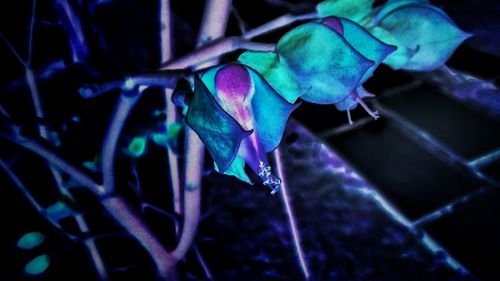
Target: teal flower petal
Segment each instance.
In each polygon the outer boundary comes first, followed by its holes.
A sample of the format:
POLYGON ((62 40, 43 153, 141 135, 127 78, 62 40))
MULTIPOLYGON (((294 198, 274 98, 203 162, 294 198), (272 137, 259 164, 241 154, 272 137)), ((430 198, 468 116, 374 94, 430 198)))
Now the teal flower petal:
POLYGON ((313 103, 324 104, 336 103, 346 98, 352 90, 356 87, 366 71, 373 65, 373 62, 367 59, 350 45, 342 36, 327 26, 320 23, 307 23, 292 30, 283 36, 278 43, 276 49, 282 64, 289 69, 300 83, 300 98, 313 103))
POLYGON ((348 43, 356 50, 369 60, 373 61, 373 65, 365 72, 359 83, 360 84, 364 83, 369 78, 370 78, 374 71, 385 58, 397 49, 395 46, 388 45, 378 39, 362 27, 351 20, 345 19, 340 19, 343 29, 343 36, 348 43))
POLYGON ((204 114, 208 116, 210 110, 214 110, 225 118, 230 117, 230 125, 240 130, 233 131, 233 135, 227 134, 221 135, 219 129, 221 121, 204 119, 196 130, 214 158, 216 170, 222 173, 234 176, 246 182, 251 182, 244 170, 245 163, 262 179, 264 185, 269 186, 274 193, 278 190, 281 180, 272 175, 270 166, 266 157, 266 153, 276 148, 281 141, 286 123, 291 113, 298 105, 289 103, 283 98, 265 81, 263 77, 252 68, 239 64, 229 64, 208 69, 195 83, 195 98, 200 93, 211 98, 210 100, 194 100, 189 106, 186 122, 190 127, 192 122, 187 119, 195 120, 190 113, 199 111, 198 119, 202 119, 204 114), (212 127, 210 132, 217 131, 216 140, 213 135, 203 131, 207 126, 206 122, 210 122, 212 127), (231 141, 235 145, 229 146, 223 142, 224 138, 231 141), (224 146, 217 146, 208 142, 214 142, 224 144, 224 146), (216 159, 224 155, 225 162, 216 159), (204 112, 195 108, 211 109, 204 112), (217 107, 209 104, 214 102, 217 107), (239 138, 233 138, 235 134, 239 138), (203 87, 196 83, 201 83, 203 87))
POLYGON ((356 22, 358 22, 366 18, 370 14, 371 14, 373 9, 372 7, 374 0, 329 0, 319 3, 316 8, 319 17, 335 16, 350 19, 356 22))
POLYGON ((224 172, 221 172, 218 168, 217 164, 215 163, 214 162, 214 167, 217 172, 222 173, 226 175, 233 176, 247 183, 252 185, 253 183, 248 176, 244 169, 245 165, 245 160, 239 156, 236 156, 232 163, 229 166, 224 172))
POLYGON ((233 161, 236 155, 242 140, 253 132, 251 131, 246 131, 240 126, 236 120, 223 110, 201 80, 195 74, 194 81, 194 96, 190 104, 185 118, 186 124, 196 132, 204 144, 219 168, 221 172, 225 171, 233 161))
POLYGON ((279 63, 279 59, 276 53, 272 52, 263 52, 245 51, 238 59, 239 62, 252 68, 258 72, 272 87, 275 91, 289 103, 295 103, 300 96, 300 86, 295 76, 283 64, 279 63))
POLYGON ((458 46, 471 35, 459 29, 447 15, 441 10, 436 7, 429 4, 425 1, 416 1, 401 0, 389 2, 381 8, 375 18, 375 27, 371 29, 372 33, 381 40, 387 43, 396 45, 399 50, 388 56, 384 62, 395 69, 401 69, 421 71, 427 71, 436 69, 445 63, 453 53, 458 46))
POLYGON ((255 93, 251 102, 255 123, 254 129, 257 135, 259 140, 264 147, 264 152, 269 152, 275 149, 280 143, 283 136, 286 124, 293 110, 295 110, 301 103, 290 104, 275 91, 255 70, 248 68, 250 74, 254 83, 255 93))

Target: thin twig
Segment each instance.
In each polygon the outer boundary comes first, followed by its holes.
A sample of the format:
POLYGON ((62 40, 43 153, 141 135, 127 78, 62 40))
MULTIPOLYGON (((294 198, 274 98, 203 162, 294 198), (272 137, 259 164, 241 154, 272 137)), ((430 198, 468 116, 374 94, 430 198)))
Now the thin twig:
POLYGON ((104 187, 96 182, 84 172, 84 168, 75 166, 48 147, 34 140, 24 138, 20 138, 6 132, 0 131, 0 136, 33 152, 46 160, 59 169, 68 174, 81 184, 101 198, 101 202, 115 220, 121 225, 146 249, 153 259, 157 267, 159 273, 162 280, 179 280, 174 268, 177 261, 173 256, 168 253, 162 244, 155 236, 151 230, 144 222, 144 220, 136 211, 129 207, 124 199, 118 196, 109 196, 105 197, 106 193, 104 187))
POLYGON ((11 43, 5 36, 4 34, 0 32, 0 37, 11 51, 22 65, 23 65, 25 68, 26 64, 23 59, 22 59, 20 55, 11 43))
POLYGON ((160 70, 169 69, 181 69, 188 68, 211 61, 225 54, 241 49, 259 51, 273 51, 276 45, 272 44, 253 42, 237 37, 229 37, 227 38, 221 38, 209 43, 205 44, 197 50, 177 59, 167 62, 161 66, 160 70))
POLYGON ((207 264, 206 263, 198 247, 196 246, 194 246, 194 251, 199 262, 202 268, 204 273, 207 280, 214 280, 214 279, 207 264))
POLYGON ((6 173, 12 181, 35 209, 42 216, 58 230, 72 240, 74 240, 77 238, 75 236, 64 230, 64 229, 59 223, 46 213, 45 209, 40 205, 20 179, 3 159, 0 159, 0 166, 6 173))
POLYGON ((295 250, 302 272, 306 281, 310 279, 310 274, 305 256, 304 251, 301 244, 301 239, 296 220, 295 218, 290 200, 290 196, 288 194, 288 187, 285 176, 282 157, 281 158, 280 148, 276 148, 273 153, 274 158, 277 172, 278 176, 282 181, 281 186, 281 197, 284 204, 286 214, 288 218, 289 226, 292 234, 295 250))
POLYGON ((244 34, 241 38, 249 40, 261 35, 277 30, 299 21, 316 19, 319 16, 315 13, 309 13, 311 14, 297 15, 287 14, 277 18, 254 29, 244 34))
MULTIPOLYGON (((160 21, 161 31, 160 35, 161 45, 161 63, 171 60, 172 59, 173 53, 173 49, 172 30, 171 26, 172 22, 172 13, 170 4, 170 0, 160 0, 160 21)), ((181 200, 181 194, 179 166, 179 162, 177 154, 173 151, 171 147, 167 145, 167 155, 169 171, 169 180, 172 188, 174 208, 175 212, 182 215, 181 200)), ((167 88, 165 91, 166 118, 165 123, 166 129, 169 130, 173 124, 177 123, 178 117, 178 113, 176 108, 172 101, 173 89, 167 88)))
POLYGON ((270 44, 254 42, 248 40, 287 26, 298 21, 316 19, 318 14, 312 12, 311 14, 297 15, 297 16, 288 14, 280 17, 251 30, 239 37, 231 37, 218 39, 208 43, 202 39, 200 39, 201 47, 190 53, 180 58, 166 62, 162 65, 160 69, 178 69, 191 67, 214 59, 224 54, 235 51, 239 49, 258 51, 274 51, 274 44, 270 44))
MULTIPOLYGON (((205 150, 204 146, 197 134, 189 128, 186 128, 185 143, 185 147, 186 153, 185 157, 184 192, 184 218, 182 232, 179 242, 172 254, 178 261, 183 258, 191 246, 197 231, 200 217, 201 201, 201 180, 202 176, 205 150)), ((232 3, 232 0, 207 0, 204 14, 197 44, 201 45, 208 41, 224 36, 232 3)), ((204 64, 196 66, 201 68, 210 66, 216 64, 219 60, 212 60, 204 64)))
POLYGON ((32 57, 32 49, 33 41, 34 27, 35 19, 36 5, 37 1, 35 0, 33 0, 32 5, 32 12, 30 21, 28 43, 28 54, 26 64, 27 68, 28 67, 31 65, 32 57))
POLYGON ((72 177, 81 184, 100 197, 104 194, 104 190, 103 186, 99 184, 86 173, 84 167, 78 167, 62 157, 48 146, 38 141, 31 139, 19 137, 3 131, 0 131, 0 136, 13 143, 19 145, 32 152, 38 155, 59 169, 72 177))
POLYGON ((133 108, 141 95, 141 92, 136 92, 132 93, 125 93, 121 94, 116 105, 109 123, 103 143, 101 152, 103 161, 102 162, 103 186, 106 193, 110 194, 115 190, 114 167, 115 158, 118 141, 127 118, 133 108))

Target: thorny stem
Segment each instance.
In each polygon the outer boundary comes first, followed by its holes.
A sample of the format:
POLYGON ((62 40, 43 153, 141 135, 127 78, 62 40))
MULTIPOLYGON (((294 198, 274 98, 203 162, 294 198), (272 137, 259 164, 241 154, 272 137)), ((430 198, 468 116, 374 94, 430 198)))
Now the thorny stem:
POLYGON ((274 158, 277 172, 278 176, 282 181, 281 186, 281 197, 283 201, 293 239, 296 254, 299 261, 302 272, 306 281, 310 279, 310 275, 307 263, 303 249, 301 243, 301 239, 293 211, 288 193, 288 188, 285 176, 282 157, 281 158, 280 148, 276 148, 273 153, 274 158))
MULTIPOLYGON (((170 60, 173 54, 172 29, 172 15, 170 5, 170 0, 160 0, 160 20, 161 60, 162 63, 170 60)), ((171 147, 167 145, 167 152, 169 172, 169 178, 172 188, 174 207, 175 213, 182 215, 181 189, 180 184, 179 162, 178 157, 171 147)), ((174 123, 178 121, 178 113, 176 108, 172 101, 173 89, 165 89, 166 120, 165 124, 168 131, 174 123)))

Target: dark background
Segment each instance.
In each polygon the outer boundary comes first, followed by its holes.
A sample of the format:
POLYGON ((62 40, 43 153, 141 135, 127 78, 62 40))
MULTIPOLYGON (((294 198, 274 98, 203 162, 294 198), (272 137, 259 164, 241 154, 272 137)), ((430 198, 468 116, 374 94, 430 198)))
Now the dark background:
MULTIPOLYGON (((428 252, 421 242, 421 233, 410 231, 385 212, 381 206, 359 192, 360 186, 368 185, 380 191, 411 219, 454 199, 457 192, 462 195, 482 185, 467 177, 461 178, 429 157, 420 159, 408 158, 405 163, 420 163, 410 168, 405 181, 394 184, 395 173, 387 173, 402 156, 423 155, 412 146, 405 145, 407 140, 389 129, 394 119, 383 119, 365 128, 333 139, 317 139, 300 129, 302 125, 317 135, 346 123, 345 115, 327 106, 304 104, 293 116, 300 124, 289 128, 284 149, 287 162, 287 170, 304 242, 315 280, 495 280, 498 276, 494 251, 500 247, 494 235, 500 232, 493 220, 498 216, 498 192, 489 193, 455 212, 441 221, 424 227, 423 231, 430 233, 469 269, 470 274, 452 270, 445 263, 448 252, 428 252), (348 165, 339 160, 324 159, 326 151, 338 153, 370 182, 358 182, 342 173, 333 172, 327 167, 348 165), (423 178, 440 187, 423 193, 410 191, 412 177, 423 178), (472 233, 463 240, 446 232, 455 227, 454 233, 472 233), (395 162, 381 161, 376 165, 368 161, 392 157, 395 162), (453 217, 465 218, 471 216, 467 221, 456 224, 453 217), (409 173, 421 167, 427 167, 418 174, 409 173), (330 150, 322 150, 321 143, 326 143, 330 150), (473 247, 482 239, 479 250, 473 247)), ((83 84, 110 81, 128 74, 152 71, 159 66, 159 30, 157 1, 122 0, 118 1, 70 1, 79 11, 90 52, 83 63, 73 64, 66 31, 58 23, 53 1, 40 0, 37 4, 32 67, 36 74, 47 119, 38 121, 34 116, 22 66, 4 43, 0 43, 0 61, 2 66, 0 101, 14 119, 33 131, 39 121, 61 137, 58 151, 76 163, 93 160, 98 153, 109 117, 119 92, 113 91, 93 99, 82 99, 77 91, 83 84), (47 65, 56 61, 63 63, 65 67, 47 75, 47 65)), ((216 280, 300 280, 301 276, 294 257, 285 217, 278 198, 272 197, 262 187, 250 187, 231 178, 212 173, 207 159, 207 176, 204 180, 204 216, 196 243, 216 280)), ((55 230, 35 211, 2 170, 0 174, 0 215, 2 226, 0 245, 0 280, 96 280, 95 274, 81 242, 72 242, 55 230), (53 255, 51 265, 45 274, 34 276, 23 275, 24 264, 43 252, 53 255), (41 231, 48 237, 42 246, 30 251, 19 250, 15 245, 20 236, 29 231, 41 231)), ((379 95, 381 104, 402 108, 405 117, 424 127, 460 154, 468 149, 472 156, 498 146, 498 107, 488 110, 468 102, 466 108, 439 98, 441 87, 431 83, 413 90, 416 94, 401 94, 397 100, 386 97, 384 91, 427 78, 416 74, 394 71, 382 65, 366 85, 369 90, 379 95), (432 121, 418 121, 431 113, 420 111, 420 107, 429 107, 441 112, 464 129, 446 130, 431 127, 432 121), (437 92, 437 99, 422 94, 437 92), (470 143, 471 136, 484 136, 470 143), (471 132, 464 137, 456 132, 471 132)), ((431 1, 443 8, 462 29, 476 35, 457 50, 449 62, 449 66, 498 84, 500 80, 500 6, 494 0, 431 1)), ((154 280, 154 270, 148 257, 134 240, 120 229, 105 213, 94 196, 80 187, 72 190, 78 208, 90 222, 92 231, 88 236, 103 236, 97 240, 112 280, 154 280)), ((138 159, 119 152, 118 159, 119 191, 138 207, 139 199, 171 212, 164 147, 148 142, 146 155, 138 159), (141 193, 130 187, 133 168, 140 173, 141 193)), ((9 163, 44 207, 59 199, 44 161, 1 139, 0 157, 9 163)), ((164 118, 163 101, 158 89, 151 89, 138 105, 129 120, 119 146, 124 149, 133 137, 156 131, 164 118)), ((172 1, 174 13, 175 56, 179 56, 193 50, 203 10, 203 1, 172 1)), ((0 4, 0 30, 22 56, 26 58, 31 1, 19 0, 0 4)), ((309 12, 317 1, 285 7, 261 1, 234 1, 234 5, 249 30, 287 12, 299 13, 309 12)), ((150 210, 144 210, 147 220, 171 248, 174 235, 172 219, 150 210)), ((179 268, 185 280, 205 280, 199 263, 191 251, 179 268)), ((227 35, 239 35, 238 23, 232 15, 227 35)), ((263 42, 275 42, 287 29, 259 38, 263 42)), ((62 222, 70 232, 78 233, 73 219, 69 218, 62 222)), ((498 163, 484 169, 493 177, 500 175, 498 163)), ((353 112, 354 119, 366 117, 361 109, 353 112)), ((224 57, 223 61, 235 60, 237 52, 224 57)))

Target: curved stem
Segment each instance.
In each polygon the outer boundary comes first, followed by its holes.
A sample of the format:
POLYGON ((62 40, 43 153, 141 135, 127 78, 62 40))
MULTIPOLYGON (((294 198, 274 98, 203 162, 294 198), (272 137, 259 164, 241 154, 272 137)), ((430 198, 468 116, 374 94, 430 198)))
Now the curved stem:
POLYGON ((12 134, 1 131, 0 136, 13 143, 19 145, 45 159, 52 165, 71 176, 71 177, 94 193, 98 196, 102 196, 104 194, 104 190, 103 186, 99 184, 90 176, 84 172, 85 168, 76 166, 65 159, 46 145, 34 140, 11 135, 12 134))
POLYGON ((237 37, 230 37, 226 38, 221 38, 207 44, 205 44, 196 50, 180 58, 167 62, 161 66, 160 70, 167 69, 181 69, 191 67, 210 62, 210 61, 230 52, 240 49, 259 51, 273 51, 276 45, 272 44, 253 42, 237 37))
POLYGON ((33 37, 34 31, 35 16, 36 10, 36 5, 37 1, 35 0, 33 0, 32 3, 32 12, 30 20, 29 30, 28 39, 28 54, 26 64, 27 67, 31 66, 32 54, 33 37))
POLYGON ((200 139, 190 128, 186 134, 186 146, 185 183, 183 191, 184 191, 184 216, 181 235, 178 244, 172 254, 177 260, 181 260, 189 250, 196 234, 199 222, 201 206, 201 181, 204 159, 204 146, 200 139))
MULTIPOLYGON (((172 16, 170 4, 170 0, 160 0, 160 22, 161 30, 160 34, 161 46, 161 61, 162 63, 170 60, 173 55, 172 32, 171 26, 172 22, 172 16)), ((167 145, 167 153, 169 172, 169 179, 172 189, 174 208, 175 213, 182 215, 181 192, 179 168, 178 169, 179 162, 178 157, 171 147, 167 145)), ((178 121, 178 113, 176 108, 172 101, 173 89, 165 89, 165 94, 166 118, 165 125, 168 131, 174 123, 178 121)))
POLYGON ((63 158, 46 146, 33 140, 17 138, 5 132, 0 132, 0 136, 33 152, 43 158, 62 171, 67 173, 77 181, 101 198, 102 203, 116 221, 121 225, 146 249, 153 259, 163 280, 178 280, 176 273, 173 269, 177 261, 167 251, 151 230, 144 222, 142 218, 136 211, 129 207, 123 198, 116 196, 106 196, 105 188, 97 183, 81 169, 72 164, 63 158))
MULTIPOLYGON (((36 117, 41 119, 45 118, 45 114, 42 105, 36 80, 32 70, 28 65, 25 69, 26 80, 30 91, 35 111, 36 117)), ((107 272, 103 264, 103 261, 95 243, 92 239, 84 243, 91 258, 93 264, 99 276, 100 280, 107 280, 108 278, 107 272)), ((49 164, 50 171, 54 179, 59 192, 64 195, 72 198, 71 193, 64 187, 61 173, 49 164)), ((81 214, 75 214, 74 217, 81 232, 85 233, 89 231, 89 228, 84 218, 81 214)), ((46 129, 42 124, 38 126, 40 136, 44 139, 50 141, 50 138, 46 129)))
POLYGON ((102 147, 102 160, 103 185, 105 193, 111 193, 115 190, 114 167, 115 157, 118 141, 125 123, 126 119, 141 95, 139 91, 138 93, 129 93, 121 94, 113 112, 102 147))
POLYGON ((23 183, 19 177, 14 173, 7 163, 0 158, 0 166, 6 173, 12 181, 23 194, 39 214, 41 215, 59 231, 73 240, 77 238, 76 237, 65 231, 61 225, 55 220, 51 217, 46 214, 45 210, 31 194, 28 189, 23 183))
POLYGON ((311 14, 297 15, 287 14, 279 17, 252 30, 242 35, 242 38, 247 39, 252 39, 256 37, 279 29, 285 27, 298 21, 315 19, 318 17, 316 13, 309 13, 311 14))
POLYGON ((132 234, 147 251, 151 256, 157 268, 159 274, 162 280, 179 280, 175 269, 176 261, 173 255, 169 254, 162 244, 144 222, 144 219, 133 209, 129 205, 122 197, 116 196, 105 198, 102 202, 103 206, 108 210, 115 220, 119 222, 128 232, 132 234))
POLYGON ((296 255, 299 261, 300 266, 305 279, 306 280, 310 280, 310 275, 307 263, 303 249, 301 244, 301 240, 300 233, 298 229, 296 220, 294 215, 293 210, 288 193, 288 187, 282 163, 283 163, 279 147, 274 150, 273 154, 275 161, 276 168, 278 176, 282 181, 281 186, 281 197, 284 204, 286 214, 288 218, 289 225, 291 232, 294 244, 296 255))
MULTIPOLYGON (((187 127, 185 138, 185 149, 186 153, 185 157, 184 192, 184 218, 182 232, 177 247, 171 254, 178 260, 183 258, 191 246, 195 237, 199 222, 201 205, 201 183, 205 151, 203 143, 195 132, 187 127)), ((207 0, 201 28, 198 39, 198 46, 209 40, 212 40, 224 36, 231 8, 232 0, 207 0)), ((202 68, 211 66, 217 63, 217 59, 198 66, 202 68)))

